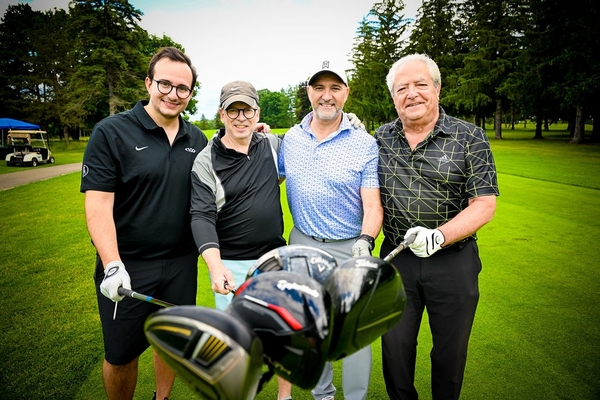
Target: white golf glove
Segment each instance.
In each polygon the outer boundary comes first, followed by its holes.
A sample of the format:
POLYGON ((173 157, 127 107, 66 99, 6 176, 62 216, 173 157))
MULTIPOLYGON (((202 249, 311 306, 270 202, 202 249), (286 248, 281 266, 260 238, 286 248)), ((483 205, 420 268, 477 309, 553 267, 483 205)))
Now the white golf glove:
POLYGON ((361 234, 358 238, 352 247, 351 251, 352 257, 370 256, 374 246, 374 238, 365 234, 361 234))
POLYGON ((101 292, 103 295, 115 302, 122 300, 124 296, 118 294, 118 288, 122 286, 127 289, 131 289, 130 277, 125 268, 124 264, 120 261, 113 261, 108 263, 105 269, 105 276, 100 286, 101 292))
POLYGON ((416 237, 412 243, 409 246, 412 252, 419 257, 427 258, 442 248, 441 246, 445 240, 443 233, 437 229, 428 229, 424 227, 415 227, 408 229, 404 237, 407 237, 416 232, 416 237))
POLYGON ((346 113, 352 126, 358 129, 366 130, 364 125, 358 117, 358 116, 353 113, 346 113))

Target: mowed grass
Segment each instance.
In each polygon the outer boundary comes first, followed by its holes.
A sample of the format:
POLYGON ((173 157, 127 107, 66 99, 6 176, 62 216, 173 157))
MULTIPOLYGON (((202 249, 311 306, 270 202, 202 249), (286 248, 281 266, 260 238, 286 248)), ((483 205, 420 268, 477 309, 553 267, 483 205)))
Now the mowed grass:
MULTIPOLYGON (((600 147, 596 145, 569 146, 565 132, 560 129, 546 134, 547 140, 533 141, 531 131, 504 131, 504 141, 490 139, 499 170, 500 195, 495 219, 479 232, 479 243, 483 266, 480 281, 481 298, 471 339, 462 399, 600 399, 599 372, 600 368, 600 300, 597 238, 600 234, 600 215, 598 197, 600 193, 600 147)), ((79 174, 75 173, 0 192, 1 227, 0 284, 3 305, 0 309, 0 385, 3 399, 105 399, 101 378, 102 340, 92 280, 94 253, 85 225, 83 210, 83 195, 79 193, 79 174)), ((422 399, 429 399, 429 353, 432 343, 425 319, 419 340, 416 383, 422 399)), ((380 340, 373 343, 373 366, 369 399, 387 399, 381 373, 380 340)), ((151 399, 154 386, 148 350, 142 357, 136 399, 151 399)), ((209 307, 214 305, 205 265, 200 261, 198 305, 209 307)), ((176 399, 198 398, 178 379, 171 398, 176 399)), ((272 378, 256 399, 276 399, 276 380, 272 378)), ((334 382, 341 398, 341 362, 336 362, 334 382)), ((294 389, 294 399, 312 399, 308 391, 294 389)), ((292 225, 285 205, 286 236, 292 225)))

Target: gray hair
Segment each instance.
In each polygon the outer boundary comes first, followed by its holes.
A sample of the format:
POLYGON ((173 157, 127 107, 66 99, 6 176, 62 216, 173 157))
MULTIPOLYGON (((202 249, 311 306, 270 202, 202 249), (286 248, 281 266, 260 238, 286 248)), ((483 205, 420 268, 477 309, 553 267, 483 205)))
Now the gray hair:
POLYGON ((429 70, 430 75, 433 81, 434 86, 437 87, 441 85, 441 76, 440 71, 436 63, 428 56, 424 54, 411 54, 401 58, 394 63, 390 69, 386 77, 386 82, 391 95, 393 96, 393 88, 395 76, 397 71, 401 66, 410 61, 418 61, 422 62, 426 64, 429 70))

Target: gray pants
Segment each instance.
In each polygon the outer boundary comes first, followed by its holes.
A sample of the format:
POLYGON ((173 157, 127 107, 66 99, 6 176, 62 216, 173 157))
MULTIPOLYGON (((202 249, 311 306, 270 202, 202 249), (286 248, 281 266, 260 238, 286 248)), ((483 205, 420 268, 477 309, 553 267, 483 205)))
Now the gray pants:
MULTIPOLYGON (((372 358, 371 345, 366 347, 351 355, 343 359, 342 364, 342 382, 344 398, 348 400, 365 400, 367 397, 367 393, 370 381, 372 358)), ((351 257, 351 249, 356 239, 323 243, 323 242, 315 240, 304 234, 294 227, 290 235, 289 244, 305 245, 321 249, 332 255, 336 260, 339 265, 351 257)), ((315 400, 320 400, 329 396, 335 396, 336 389, 332 382, 333 380, 333 371, 332 364, 327 362, 319 381, 315 387, 311 392, 315 400)))

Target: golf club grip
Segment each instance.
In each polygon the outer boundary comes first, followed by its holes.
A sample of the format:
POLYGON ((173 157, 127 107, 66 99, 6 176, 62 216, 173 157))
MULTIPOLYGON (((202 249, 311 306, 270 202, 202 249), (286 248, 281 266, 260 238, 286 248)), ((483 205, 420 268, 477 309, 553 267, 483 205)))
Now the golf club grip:
POLYGON ((129 289, 122 287, 118 287, 118 294, 128 297, 158 305, 164 307, 174 307, 175 305, 171 303, 153 298, 152 296, 141 294, 129 289))
POLYGON ((396 255, 410 245, 415 239, 417 235, 418 234, 414 233, 407 237, 394 249, 386 256, 383 260, 387 262, 391 261, 396 255))

